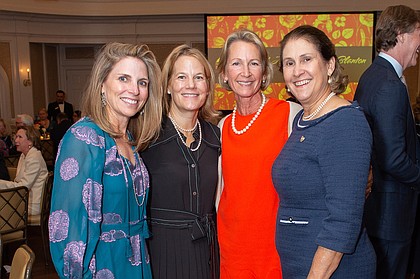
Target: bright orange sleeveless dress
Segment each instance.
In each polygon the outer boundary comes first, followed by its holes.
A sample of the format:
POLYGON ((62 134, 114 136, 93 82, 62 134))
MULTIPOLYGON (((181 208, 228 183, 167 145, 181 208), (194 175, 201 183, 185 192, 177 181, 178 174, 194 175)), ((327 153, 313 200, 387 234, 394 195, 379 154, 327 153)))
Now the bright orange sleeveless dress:
MULTIPOLYGON (((232 115, 226 118, 222 131, 222 170, 224 181, 224 186, 217 214, 218 238, 220 247, 221 279, 241 279, 256 278, 261 279, 282 278, 280 260, 276 250, 275 241, 276 216, 279 202, 278 195, 272 182, 271 173, 273 163, 288 138, 288 128, 289 104, 284 101, 270 99, 259 116, 248 131, 240 135, 236 135, 231 128, 232 115)), ((240 116, 237 112, 235 122, 236 129, 241 130, 247 125, 254 115, 240 116)))

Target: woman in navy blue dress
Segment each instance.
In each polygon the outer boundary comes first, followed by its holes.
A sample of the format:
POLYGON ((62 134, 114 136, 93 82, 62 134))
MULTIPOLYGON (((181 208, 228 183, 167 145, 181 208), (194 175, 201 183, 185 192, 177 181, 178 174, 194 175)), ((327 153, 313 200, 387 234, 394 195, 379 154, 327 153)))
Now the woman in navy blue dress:
POLYGON ((357 103, 351 103, 336 95, 345 90, 348 80, 338 62, 334 46, 327 36, 317 28, 310 26, 300 26, 285 36, 280 47, 280 59, 281 67, 287 87, 302 105, 303 109, 295 118, 293 131, 282 151, 274 163, 272 171, 273 181, 280 198, 280 205, 278 211, 276 234, 276 245, 281 259, 284 278, 375 278, 375 256, 373 248, 362 225, 362 218, 370 161, 372 138, 368 124, 360 108, 357 103))

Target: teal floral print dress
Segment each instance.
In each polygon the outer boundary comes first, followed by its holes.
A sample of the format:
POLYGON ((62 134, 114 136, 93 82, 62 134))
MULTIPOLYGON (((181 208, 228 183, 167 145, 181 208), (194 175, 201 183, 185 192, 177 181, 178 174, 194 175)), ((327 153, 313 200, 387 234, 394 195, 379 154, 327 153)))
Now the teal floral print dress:
POLYGON ((49 222, 49 234, 50 248, 53 262, 60 278, 94 278, 98 279, 127 278, 152 278, 151 274, 150 263, 145 240, 149 235, 146 219, 146 208, 149 185, 149 177, 145 166, 136 151, 135 154, 136 162, 134 166, 119 153, 114 139, 102 130, 90 119, 86 117, 75 124, 68 130, 60 144, 54 171, 54 181, 49 222))

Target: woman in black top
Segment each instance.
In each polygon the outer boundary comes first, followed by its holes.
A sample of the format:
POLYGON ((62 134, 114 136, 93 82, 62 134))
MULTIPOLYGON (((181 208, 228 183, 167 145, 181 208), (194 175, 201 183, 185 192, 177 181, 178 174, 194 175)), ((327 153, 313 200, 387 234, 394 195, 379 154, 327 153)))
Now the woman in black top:
POLYGON ((216 255, 214 230, 215 210, 214 204, 218 175, 218 159, 220 152, 220 131, 214 124, 219 114, 213 109, 214 75, 208 61, 198 50, 182 44, 173 50, 166 60, 162 72, 165 115, 160 136, 142 155, 144 161, 150 174, 151 189, 149 202, 150 212, 151 237, 149 243, 153 278, 217 278, 218 266, 215 262, 216 255))

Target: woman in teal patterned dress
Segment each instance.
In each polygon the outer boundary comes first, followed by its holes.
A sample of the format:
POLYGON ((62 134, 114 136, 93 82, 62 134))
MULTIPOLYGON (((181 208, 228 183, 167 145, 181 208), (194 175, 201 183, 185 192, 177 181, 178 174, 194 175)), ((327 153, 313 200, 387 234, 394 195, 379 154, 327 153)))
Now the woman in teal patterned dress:
POLYGON ((60 278, 152 278, 145 240, 149 235, 146 219, 146 208, 149 185, 149 175, 137 151, 142 151, 150 141, 155 139, 159 131, 162 111, 161 107, 160 70, 153 54, 145 45, 110 43, 101 50, 94 65, 83 102, 83 113, 85 117, 69 129, 60 144, 55 167, 54 183, 49 224, 49 236, 52 259, 60 278))

